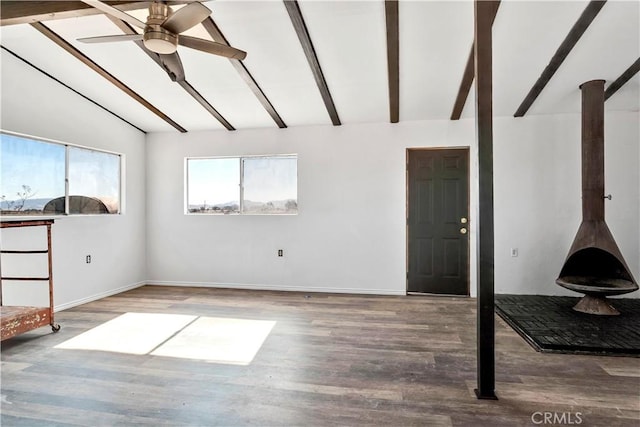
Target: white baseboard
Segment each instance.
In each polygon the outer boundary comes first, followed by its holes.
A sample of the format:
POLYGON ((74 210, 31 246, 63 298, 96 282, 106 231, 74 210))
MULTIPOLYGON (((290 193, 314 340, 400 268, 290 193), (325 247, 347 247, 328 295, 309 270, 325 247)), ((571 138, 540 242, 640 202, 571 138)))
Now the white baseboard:
POLYGON ((382 295, 406 295, 406 290, 374 289, 346 288, 322 287, 305 287, 276 285, 254 284, 226 283, 207 282, 161 281, 152 280, 145 283, 149 285, 187 287, 198 287, 221 288, 279 291, 311 292, 330 293, 365 294, 382 295))
POLYGON ((132 284, 93 295, 70 302, 54 306, 54 312, 65 310, 76 306, 84 304, 117 294, 140 287, 145 285, 147 281, 142 281, 137 283, 132 284))

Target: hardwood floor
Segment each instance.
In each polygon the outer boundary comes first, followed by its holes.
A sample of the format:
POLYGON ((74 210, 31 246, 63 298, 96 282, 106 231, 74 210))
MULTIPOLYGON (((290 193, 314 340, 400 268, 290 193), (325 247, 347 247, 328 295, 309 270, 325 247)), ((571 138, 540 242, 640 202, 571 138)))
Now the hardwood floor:
MULTIPOLYGON (((63 329, 54 335, 45 327, 2 342, 1 426, 68 426, 191 425, 195 426, 278 425, 297 426, 328 425, 451 426, 497 426, 544 425, 545 415, 556 424, 580 424, 586 426, 640 426, 640 358, 584 356, 537 353, 496 316, 496 372, 498 401, 482 401, 475 399, 475 299, 413 296, 400 297, 147 286, 55 314, 63 329), (223 363, 179 357, 54 348, 74 337, 125 313, 157 313, 276 322, 252 361, 248 365, 223 363)), ((212 341, 206 330, 198 329, 173 349, 184 355, 212 341)), ((121 331, 123 341, 137 335, 142 342, 149 337, 142 326, 121 331)), ((168 328, 162 342, 152 343, 154 352, 181 334, 168 328)), ((245 333, 219 338, 220 346, 240 340, 245 333)), ((194 320, 183 332, 197 324, 194 320)))

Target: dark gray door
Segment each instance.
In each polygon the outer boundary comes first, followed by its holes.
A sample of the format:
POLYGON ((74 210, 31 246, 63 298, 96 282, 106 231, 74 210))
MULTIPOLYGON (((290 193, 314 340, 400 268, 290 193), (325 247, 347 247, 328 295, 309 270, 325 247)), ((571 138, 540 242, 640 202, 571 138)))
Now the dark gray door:
POLYGON ((459 295, 469 295, 469 249, 468 217, 469 185, 469 149, 434 149, 432 150, 408 150, 408 257, 407 292, 414 292, 459 295))

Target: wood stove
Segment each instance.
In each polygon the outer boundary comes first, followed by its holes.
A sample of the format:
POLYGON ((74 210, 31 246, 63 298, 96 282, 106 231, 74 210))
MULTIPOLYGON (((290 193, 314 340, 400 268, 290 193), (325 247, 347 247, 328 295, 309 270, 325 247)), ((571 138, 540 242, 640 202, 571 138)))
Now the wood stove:
POLYGON ((605 297, 609 295, 617 295, 635 291, 638 287, 605 221, 604 200, 612 196, 604 196, 604 80, 594 80, 583 83, 580 87, 582 94, 582 211, 583 219, 565 262, 556 281, 558 285, 585 295, 572 309, 589 314, 608 315, 620 314, 605 297))

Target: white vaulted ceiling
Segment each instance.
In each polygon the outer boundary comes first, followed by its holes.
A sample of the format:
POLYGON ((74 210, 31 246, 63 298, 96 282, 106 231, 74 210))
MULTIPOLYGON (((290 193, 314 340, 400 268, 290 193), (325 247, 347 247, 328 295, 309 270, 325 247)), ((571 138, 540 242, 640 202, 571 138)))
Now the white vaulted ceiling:
MULTIPOLYGON (((298 3, 341 124, 390 121, 385 6, 383 1, 302 1, 298 3)), ((203 3, 213 12, 211 17, 231 45, 248 52, 243 63, 286 126, 332 125, 330 116, 284 2, 216 0, 203 3)), ((473 41, 473 1, 399 1, 399 99, 400 121, 450 119, 473 41)), ((589 2, 585 1, 502 1, 493 28, 494 116, 513 116, 589 2)), ((43 24, 188 131, 224 129, 223 125, 193 98, 133 42, 87 44, 78 42, 77 38, 123 33, 118 27, 102 14, 61 19, 42 20, 43 24)), ((611 1, 607 2, 528 111, 526 115, 580 112, 579 84, 590 79, 605 79, 609 85, 640 57, 640 1, 611 1)), ((19 61, 26 67, 33 65, 146 132, 175 131, 172 126, 37 31, 31 24, 3 22, 0 32, 3 61, 19 61)), ((236 129, 279 127, 231 62, 224 58, 179 46, 187 81, 236 129)), ((640 77, 638 73, 607 101, 608 110, 639 111, 640 77)), ((461 117, 474 116, 472 88, 461 117)), ((200 24, 188 33, 195 36, 212 39, 200 24)), ((128 12, 144 21, 148 12, 144 9, 128 12)), ((3 76, 3 85, 18 76, 3 76)))

